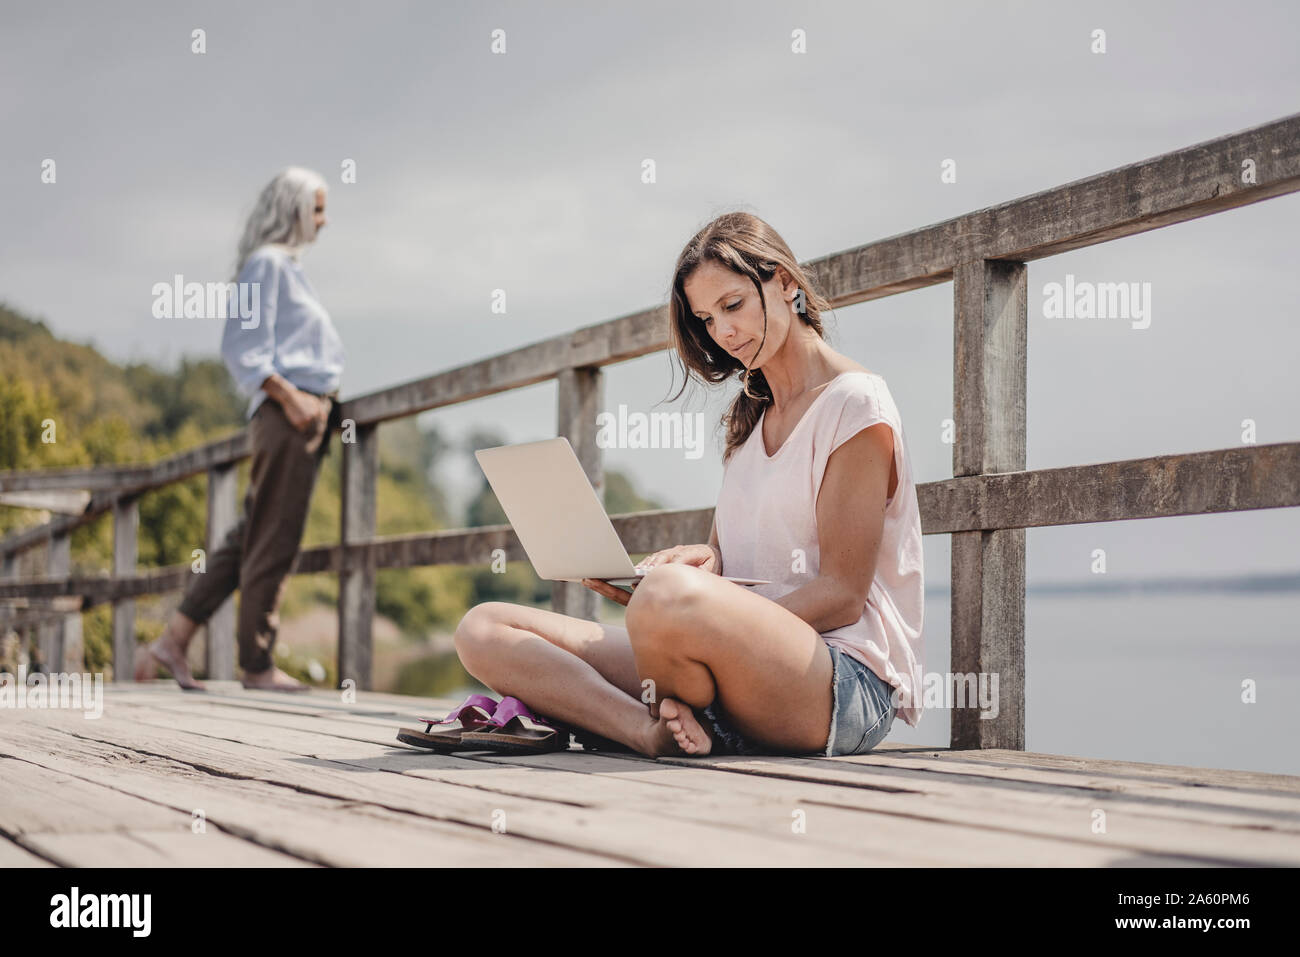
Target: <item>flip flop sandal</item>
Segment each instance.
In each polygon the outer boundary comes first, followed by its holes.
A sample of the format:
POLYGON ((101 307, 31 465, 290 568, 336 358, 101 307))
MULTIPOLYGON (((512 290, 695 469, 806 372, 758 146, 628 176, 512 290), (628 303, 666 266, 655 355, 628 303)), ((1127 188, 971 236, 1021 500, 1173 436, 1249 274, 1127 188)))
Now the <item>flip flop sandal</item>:
POLYGON ((462 741, 479 749, 515 754, 534 753, 546 753, 568 750, 571 729, 567 726, 535 714, 519 699, 507 695, 500 703, 485 727, 462 735, 462 741))
POLYGON ((465 732, 479 729, 488 726, 499 703, 493 699, 481 694, 472 694, 444 719, 418 718, 426 723, 425 731, 402 727, 397 734, 397 740, 415 747, 442 753, 476 749, 462 744, 462 737, 465 732), (441 725, 449 726, 435 731, 435 727, 441 725))

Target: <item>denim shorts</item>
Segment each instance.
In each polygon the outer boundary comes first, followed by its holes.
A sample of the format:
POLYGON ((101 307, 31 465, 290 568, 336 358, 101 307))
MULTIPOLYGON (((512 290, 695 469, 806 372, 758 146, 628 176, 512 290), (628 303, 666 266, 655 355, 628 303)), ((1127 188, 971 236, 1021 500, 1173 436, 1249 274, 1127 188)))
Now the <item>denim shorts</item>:
MULTIPOLYGON (((870 751, 887 736, 896 714, 896 708, 892 700, 892 686, 874 673, 870 668, 836 646, 827 644, 833 662, 831 724, 824 756, 860 754, 870 751)), ((714 753, 731 754, 760 754, 772 752, 744 738, 733 726, 720 701, 716 699, 701 712, 711 724, 718 746, 714 753)))

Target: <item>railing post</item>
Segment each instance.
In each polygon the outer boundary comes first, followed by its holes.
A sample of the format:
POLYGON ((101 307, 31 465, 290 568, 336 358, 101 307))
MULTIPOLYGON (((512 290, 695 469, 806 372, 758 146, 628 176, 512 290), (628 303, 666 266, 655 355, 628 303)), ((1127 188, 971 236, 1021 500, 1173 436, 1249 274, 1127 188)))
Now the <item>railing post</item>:
MULTIPOLYGON (((597 443, 597 416, 603 403, 603 371, 597 366, 563 369, 557 376, 557 435, 567 437, 602 503, 604 498, 603 454, 597 443)), ((598 622, 601 596, 578 582, 552 582, 552 611, 598 622)))
MULTIPOLYGON (((237 470, 234 463, 212 467, 208 470, 206 548, 209 556, 220 546, 229 530, 237 523, 237 470)), ((212 680, 234 680, 236 663, 234 596, 227 598, 209 618, 206 623, 204 652, 207 677, 212 680)))
MULTIPOLYGON (((66 626, 67 616, 60 615, 47 618, 39 626, 39 645, 42 666, 49 672, 64 671, 66 626)), ((46 574, 51 578, 67 578, 70 573, 70 535, 65 533, 51 536, 48 542, 46 574)))
MULTIPOLYGON (((953 453, 954 477, 1026 469, 1026 390, 1027 266, 1023 263, 978 259, 958 264, 954 270, 954 415, 957 433, 953 453)), ((952 749, 993 748, 1025 750, 1024 677, 1025 529, 955 532, 951 538, 951 671, 955 674, 997 675, 998 717, 983 719, 977 700, 956 701, 951 716, 952 749)))
POLYGON ((376 528, 376 494, 378 471, 378 424, 369 424, 356 427, 355 442, 342 442, 341 556, 338 615, 339 625, 338 680, 353 679, 358 690, 371 689, 373 657, 372 632, 375 607, 376 568, 372 552, 358 553, 348 546, 374 539, 376 528))
MULTIPOLYGON (((137 497, 118 498, 113 507, 113 577, 131 576, 137 573, 139 511, 137 497)), ((118 682, 134 681, 134 663, 136 648, 135 619, 135 598, 119 598, 112 601, 113 681, 118 682)))
MULTIPOLYGON (((0 553, 0 581, 16 581, 19 577, 18 555, 16 552, 4 551, 0 553)), ((28 639, 27 628, 19 626, 12 628, 18 637, 18 654, 20 658, 27 645, 28 639)), ((0 643, 6 637, 8 625, 0 625, 0 643)))

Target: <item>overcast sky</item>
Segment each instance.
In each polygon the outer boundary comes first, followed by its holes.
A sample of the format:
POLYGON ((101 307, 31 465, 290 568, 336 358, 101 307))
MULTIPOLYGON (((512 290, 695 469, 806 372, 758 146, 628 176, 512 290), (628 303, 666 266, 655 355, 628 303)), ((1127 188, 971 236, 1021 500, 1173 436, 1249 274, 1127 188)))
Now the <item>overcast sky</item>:
MULTIPOLYGON (((345 396, 416 378, 664 301, 675 256, 692 233, 719 212, 744 208, 770 221, 804 261, 1286 116, 1300 110, 1299 10, 1294 3, 878 4, 839 2, 693 3, 300 3, 13 4, 0 6, 0 299, 116 359, 174 364, 182 355, 217 355, 218 322, 153 319, 151 286, 178 273, 198 282, 225 278, 242 222, 262 185, 286 164, 313 166, 330 180, 329 224, 303 261, 346 345, 345 396), (508 315, 488 311, 496 288, 508 291, 508 315), (340 182, 341 163, 356 160, 357 183, 340 182), (657 183, 641 183, 643 159, 656 161, 657 183), (57 182, 41 183, 41 162, 55 159, 57 182), (793 30, 806 31, 807 53, 791 53, 793 30), (1089 52, 1096 28, 1106 30, 1106 53, 1089 52), (941 163, 955 160, 957 182, 940 182, 941 163), (206 53, 191 53, 193 30, 206 31, 206 53), (505 31, 506 54, 490 52, 495 29, 505 31)), ((1297 440, 1300 393, 1295 275, 1298 198, 1293 195, 1031 264, 1028 369, 1029 468, 1239 446, 1242 419, 1254 419, 1259 443, 1297 440), (1069 275, 1080 281, 1151 283, 1151 324, 1043 317, 1043 286, 1069 275)), ((1115 578, 1295 570, 1300 509, 1030 530, 1029 580, 1082 579, 1098 546, 1115 578)), ((836 311, 827 321, 830 345, 885 377, 900 409, 918 483, 951 476, 951 451, 940 431, 952 412, 952 289, 946 285, 836 311)), ((714 445, 697 461, 678 451, 608 450, 605 464, 631 472, 641 490, 674 508, 714 505, 722 468, 714 445)), ((607 368, 605 409, 704 411, 711 431, 724 399, 692 388, 674 405, 656 403, 678 391, 667 352, 607 368)), ((427 415, 453 436, 493 423, 513 442, 554 435, 554 384, 427 415)), ((948 540, 926 537, 927 581, 948 581, 948 540)))

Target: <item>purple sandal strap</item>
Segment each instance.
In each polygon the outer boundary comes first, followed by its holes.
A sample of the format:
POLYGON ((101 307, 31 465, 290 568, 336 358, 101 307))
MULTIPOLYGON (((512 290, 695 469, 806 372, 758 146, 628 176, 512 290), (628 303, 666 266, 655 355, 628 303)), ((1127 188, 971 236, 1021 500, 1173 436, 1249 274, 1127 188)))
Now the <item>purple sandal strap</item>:
POLYGON ((521 700, 512 696, 505 696, 497 706, 488 723, 496 727, 502 727, 513 718, 521 715, 537 720, 536 716, 521 700))
POLYGON ((530 709, 519 699, 507 695, 500 703, 488 724, 498 728, 503 728, 516 718, 526 718, 539 725, 555 731, 559 734, 563 734, 566 729, 563 724, 536 713, 530 709))
POLYGON ((436 724, 449 724, 457 721, 463 712, 480 709, 489 716, 487 722, 475 715, 470 720, 460 722, 464 724, 478 726, 489 723, 498 705, 494 699, 480 694, 470 694, 461 705, 448 714, 446 718, 436 721, 429 721, 430 728, 436 724))

